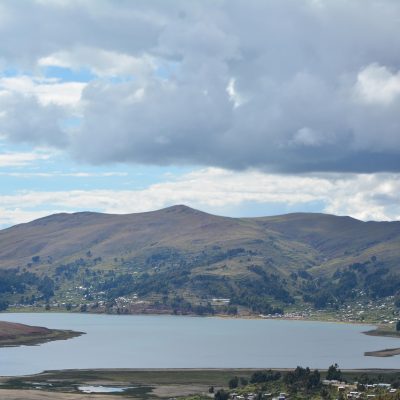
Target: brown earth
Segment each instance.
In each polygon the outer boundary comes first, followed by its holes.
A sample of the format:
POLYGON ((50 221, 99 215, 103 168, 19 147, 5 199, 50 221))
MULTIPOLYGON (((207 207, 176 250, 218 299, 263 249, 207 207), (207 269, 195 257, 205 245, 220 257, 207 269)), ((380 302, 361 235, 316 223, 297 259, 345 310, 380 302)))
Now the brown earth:
POLYGON ((105 395, 83 394, 75 394, 52 392, 47 392, 40 390, 22 390, 2 389, 0 393, 0 398, 6 400, 85 400, 89 399, 94 400, 119 400, 124 397, 119 396, 105 395))
POLYGON ((18 323, 0 321, 0 347, 6 347, 24 345, 35 345, 55 340, 63 340, 79 336, 84 333, 65 330, 50 329, 43 327, 31 326, 18 323))

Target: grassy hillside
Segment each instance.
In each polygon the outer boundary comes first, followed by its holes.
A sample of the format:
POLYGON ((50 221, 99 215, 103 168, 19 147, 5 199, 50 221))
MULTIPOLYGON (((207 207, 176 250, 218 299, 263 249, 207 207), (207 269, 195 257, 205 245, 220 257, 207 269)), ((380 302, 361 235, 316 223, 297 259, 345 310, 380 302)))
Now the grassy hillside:
POLYGON ((230 218, 211 215, 185 206, 175 206, 153 212, 124 215, 112 215, 93 213, 57 214, 0 231, 0 308, 7 303, 26 305, 38 302, 60 302, 70 308, 79 305, 100 311, 118 309, 128 312, 154 311, 161 312, 193 312, 206 313, 214 311, 233 313, 244 311, 268 314, 299 306, 336 309, 349 302, 390 298, 392 302, 400 287, 399 263, 400 259, 400 222, 362 222, 352 218, 329 215, 301 213, 259 218, 230 218))

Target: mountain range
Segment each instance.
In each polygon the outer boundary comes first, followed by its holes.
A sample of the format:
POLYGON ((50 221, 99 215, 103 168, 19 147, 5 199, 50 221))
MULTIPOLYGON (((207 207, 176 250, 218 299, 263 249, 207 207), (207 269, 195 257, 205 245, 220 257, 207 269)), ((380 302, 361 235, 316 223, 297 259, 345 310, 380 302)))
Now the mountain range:
MULTIPOLYGON (((0 231, 0 270, 4 274, 13 269, 16 275, 32 274, 42 280, 46 277, 54 282, 53 295, 59 297, 80 284, 90 288, 89 299, 101 292, 110 300, 123 296, 135 296, 157 304, 172 305, 172 299, 181 299, 180 303, 203 305, 213 298, 230 299, 230 303, 259 312, 273 311, 274 307, 282 309, 291 304, 311 304, 317 307, 332 307, 363 295, 372 298, 395 296, 400 286, 399 275, 400 247, 400 222, 363 222, 353 218, 315 213, 296 213, 270 217, 248 218, 235 218, 216 216, 181 205, 177 205, 157 211, 123 215, 116 215, 88 212, 55 214, 27 223, 14 226, 0 231)), ((21 295, 34 295, 35 287, 26 283, 21 295)))

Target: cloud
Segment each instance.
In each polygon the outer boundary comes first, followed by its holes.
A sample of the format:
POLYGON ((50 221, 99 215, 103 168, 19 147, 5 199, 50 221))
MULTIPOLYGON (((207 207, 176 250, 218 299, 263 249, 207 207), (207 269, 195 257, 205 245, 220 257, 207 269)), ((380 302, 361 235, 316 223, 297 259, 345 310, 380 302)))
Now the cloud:
POLYGON ((77 47, 69 51, 60 51, 38 60, 38 65, 42 67, 56 66, 57 67, 70 68, 77 71, 81 68, 89 68, 95 74, 100 77, 131 76, 141 77, 152 73, 156 67, 153 60, 150 56, 136 57, 121 53, 95 48, 87 48, 77 47))
POLYGON ((359 73, 357 77, 356 94, 361 102, 378 105, 388 105, 397 99, 400 95, 400 70, 396 73, 391 73, 386 67, 375 64, 371 64, 361 71, 359 73))
POLYGON ((0 153, 0 167, 18 167, 27 166, 38 160, 48 160, 51 156, 50 154, 42 152, 11 152, 7 153, 0 153))
MULTIPOLYGON (((48 172, 28 172, 24 171, 22 172, 0 172, 0 176, 5 176, 30 179, 28 178, 50 178, 71 177, 82 178, 105 177, 113 177, 117 176, 120 177, 127 176, 129 173, 121 172, 105 172, 101 173, 81 172, 56 172, 52 171, 48 172)), ((31 159, 23 160, 15 159, 11 153, 8 157, 3 157, 0 154, 0 166, 26 166, 31 159)), ((33 159, 36 160, 37 158, 33 159)))
POLYGON ((238 170, 250 168, 279 173, 330 172, 400 172, 400 55, 398 51, 400 32, 400 3, 393 0, 316 1, 312 0, 273 0, 264 2, 232 0, 192 2, 177 0, 167 3, 160 0, 115 3, 107 0, 58 2, 42 1, 21 4, 13 1, 3 1, 0 35, 9 38, 0 50, 0 65, 21 70, 41 71, 50 65, 73 69, 87 68, 97 77, 83 87, 64 83, 36 82, 32 97, 22 95, 6 102, 0 96, 0 106, 6 110, 0 121, 0 129, 13 140, 50 145, 62 148, 80 161, 97 164, 123 162, 157 165, 191 165, 214 166, 238 170), (78 101, 82 123, 72 132, 61 123, 73 113, 67 106, 78 101))
POLYGON ((283 209, 296 209, 303 208, 310 204, 320 203, 320 211, 342 215, 349 215, 364 220, 400 220, 400 174, 350 174, 345 177, 335 174, 321 174, 312 176, 267 174, 256 171, 237 172, 216 168, 207 168, 194 171, 179 177, 173 177, 162 183, 153 184, 146 188, 137 190, 79 190, 51 192, 47 191, 26 191, 0 197, 0 225, 8 225, 12 223, 24 222, 37 217, 63 211, 68 212, 90 210, 112 213, 127 213, 148 211, 176 204, 185 204, 214 213, 240 214, 241 207, 246 204, 259 205, 266 209, 271 206, 283 209))
POLYGON ((80 101, 82 91, 86 85, 85 83, 77 82, 60 82, 54 79, 33 78, 28 76, 19 76, 15 77, 6 77, 0 78, 0 95, 4 97, 8 94, 12 95, 15 94, 21 95, 25 97, 35 97, 41 105, 45 106, 53 104, 61 106, 77 106, 80 101))
POLYGON ((68 137, 60 124, 69 117, 67 113, 63 108, 51 103, 46 105, 41 104, 39 100, 36 96, 23 94, 16 92, 5 91, 0 91, 0 134, 3 139, 6 138, 10 141, 17 143, 33 143, 36 147, 43 146, 47 146, 63 148, 68 144, 68 137))

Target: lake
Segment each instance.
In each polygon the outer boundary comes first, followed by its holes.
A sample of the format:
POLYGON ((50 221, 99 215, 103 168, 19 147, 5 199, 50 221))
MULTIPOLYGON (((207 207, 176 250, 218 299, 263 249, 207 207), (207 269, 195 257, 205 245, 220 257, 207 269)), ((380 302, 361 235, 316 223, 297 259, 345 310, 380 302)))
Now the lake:
POLYGON ((0 375, 6 376, 38 373, 44 370, 55 369, 100 368, 256 368, 308 366, 312 368, 325 368, 336 362, 342 368, 400 368, 400 356, 386 358, 364 357, 364 352, 387 348, 400 347, 400 339, 367 336, 360 332, 373 328, 373 326, 319 322, 276 320, 231 319, 178 316, 127 316, 86 314, 28 313, 5 313, 0 315, 1 320, 54 328, 84 331, 86 335, 66 341, 57 341, 35 346, 25 346, 13 348, 0 348, 0 375))

